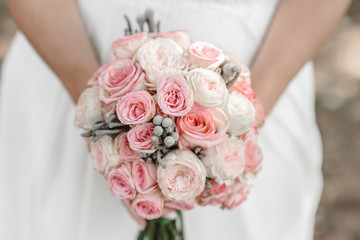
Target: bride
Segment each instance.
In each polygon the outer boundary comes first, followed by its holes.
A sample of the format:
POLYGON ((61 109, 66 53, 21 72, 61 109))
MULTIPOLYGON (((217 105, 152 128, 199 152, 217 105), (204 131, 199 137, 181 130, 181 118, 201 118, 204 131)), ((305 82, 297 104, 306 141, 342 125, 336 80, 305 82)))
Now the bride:
POLYGON ((335 28, 348 7, 350 0, 334 1, 290 0, 155 0, 151 1, 93 0, 7 0, 8 7, 20 30, 16 35, 3 66, 1 79, 0 112, 0 239, 12 240, 33 239, 105 240, 135 239, 138 227, 128 214, 121 203, 108 192, 105 180, 92 169, 92 164, 88 158, 86 144, 80 136, 80 131, 73 127, 74 106, 87 81, 99 66, 111 60, 110 46, 112 41, 122 36, 127 25, 123 15, 127 15, 132 23, 136 25, 136 16, 150 6, 155 12, 155 18, 160 21, 161 31, 184 29, 188 30, 193 40, 207 41, 220 46, 235 49, 244 63, 251 66, 253 86, 258 98, 262 100, 268 120, 260 133, 260 141, 264 157, 263 168, 247 200, 239 207, 231 211, 223 211, 215 207, 200 207, 185 213, 185 229, 187 239, 306 240, 313 238, 315 214, 322 188, 321 161, 321 144, 315 119, 314 106, 313 66, 310 60, 335 28))

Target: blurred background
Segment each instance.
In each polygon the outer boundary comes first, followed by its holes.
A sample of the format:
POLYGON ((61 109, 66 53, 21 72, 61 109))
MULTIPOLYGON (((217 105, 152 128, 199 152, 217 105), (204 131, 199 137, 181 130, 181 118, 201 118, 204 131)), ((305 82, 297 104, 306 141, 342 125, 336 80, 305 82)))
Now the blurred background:
MULTIPOLYGON (((315 59, 317 102, 317 117, 323 140, 324 148, 324 158, 323 171, 325 180, 323 194, 317 215, 315 240, 360 240, 360 110, 360 1, 355 0, 352 5, 347 15, 343 20, 339 28, 330 40, 321 50, 315 59)), ((16 30, 16 26, 9 16, 4 1, 0 0, 0 66, 16 30)))

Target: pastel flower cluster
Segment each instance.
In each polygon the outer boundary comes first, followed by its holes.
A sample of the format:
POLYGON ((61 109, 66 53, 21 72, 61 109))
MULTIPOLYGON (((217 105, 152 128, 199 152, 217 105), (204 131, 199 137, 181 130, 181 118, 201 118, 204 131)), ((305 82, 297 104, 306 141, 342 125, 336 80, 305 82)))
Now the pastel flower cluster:
POLYGON ((232 209, 246 199, 250 189, 249 178, 255 178, 261 167, 262 153, 257 142, 258 130, 264 123, 264 114, 260 103, 251 88, 250 74, 248 69, 229 53, 209 43, 203 42, 191 42, 186 30, 155 34, 141 33, 116 40, 111 47, 116 59, 101 67, 89 82, 89 87, 80 96, 76 111, 75 125, 89 132, 89 148, 94 164, 94 168, 106 178, 111 194, 124 201, 134 216, 149 220, 168 215, 172 209, 185 210, 191 209, 196 205, 218 205, 226 209, 232 209), (242 69, 239 74, 235 73, 225 80, 223 66, 227 63, 236 63, 242 69), (94 138, 93 130, 106 135, 94 138), (114 115, 111 121, 106 119, 114 115))

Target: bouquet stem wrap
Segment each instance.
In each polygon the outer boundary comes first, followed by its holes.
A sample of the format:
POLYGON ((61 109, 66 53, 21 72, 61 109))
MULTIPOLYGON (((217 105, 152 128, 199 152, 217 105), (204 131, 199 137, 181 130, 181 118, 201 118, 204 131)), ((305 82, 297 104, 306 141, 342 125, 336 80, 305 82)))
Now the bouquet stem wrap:
POLYGON ((177 218, 174 220, 170 220, 165 218, 161 218, 150 220, 147 221, 147 225, 145 229, 140 232, 137 239, 140 240, 184 240, 183 227, 183 222, 182 215, 181 211, 177 210, 177 218))

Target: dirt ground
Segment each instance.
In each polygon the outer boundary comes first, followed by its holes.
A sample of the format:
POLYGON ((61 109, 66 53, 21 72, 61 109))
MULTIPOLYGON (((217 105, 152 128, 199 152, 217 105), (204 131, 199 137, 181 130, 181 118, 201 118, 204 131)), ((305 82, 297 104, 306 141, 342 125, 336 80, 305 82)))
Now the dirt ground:
MULTIPOLYGON (((317 100, 317 117, 323 140, 324 150, 324 162, 323 166, 324 180, 324 189, 317 217, 315 240, 360 240, 360 111, 360 1, 355 0, 348 14, 337 31, 331 39, 322 49, 315 59, 315 65, 317 100)), ((16 28, 7 11, 2 0, 0 0, 0 63, 4 57, 16 28)))

